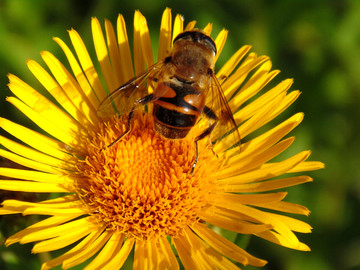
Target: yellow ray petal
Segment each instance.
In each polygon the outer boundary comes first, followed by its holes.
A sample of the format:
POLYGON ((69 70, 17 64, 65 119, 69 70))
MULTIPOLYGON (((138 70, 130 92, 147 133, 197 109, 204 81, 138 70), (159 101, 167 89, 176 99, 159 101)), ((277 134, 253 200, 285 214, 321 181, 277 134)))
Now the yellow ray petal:
POLYGON ((7 239, 5 244, 8 246, 14 243, 18 242, 25 236, 30 233, 32 233, 36 231, 40 231, 47 228, 52 228, 69 221, 78 217, 78 215, 70 215, 66 216, 58 216, 50 217, 34 224, 30 226, 25 229, 18 232, 7 239))
POLYGON ((241 174, 255 169, 272 159, 277 156, 284 151, 292 144, 295 139, 294 137, 290 137, 290 138, 284 140, 278 143, 274 146, 268 149, 265 149, 265 151, 261 151, 256 155, 251 156, 242 161, 237 165, 233 164, 233 166, 226 171, 227 174, 233 176, 236 174, 241 174))
POLYGON ((176 258, 166 237, 160 237, 160 239, 159 240, 161 249, 167 261, 168 269, 180 270, 179 269, 179 265, 176 258))
POLYGON ((184 30, 185 31, 189 31, 194 29, 195 27, 197 22, 194 20, 192 21, 190 21, 186 26, 184 30))
POLYGON ((272 229, 272 226, 267 224, 255 224, 248 222, 242 220, 234 217, 229 217, 222 214, 221 209, 217 212, 213 211, 211 212, 207 211, 203 211, 198 214, 200 218, 211 224, 227 230, 243 234, 252 234, 257 233, 271 229, 272 229))
POLYGON ((288 248, 295 249, 303 251, 310 251, 310 248, 306 245, 303 243, 299 242, 295 244, 294 243, 290 243, 287 238, 282 235, 277 233, 273 231, 268 231, 264 232, 256 234, 257 236, 262 238, 266 240, 274 243, 288 248))
POLYGON ((70 169, 74 169, 74 165, 65 161, 58 159, 52 157, 35 150, 32 149, 23 145, 12 141, 4 137, 0 136, 0 144, 2 145, 13 152, 22 156, 26 158, 32 159, 35 161, 58 168, 70 169))
POLYGON ((65 145, 60 142, 43 135, 30 129, 10 121, 4 118, 0 118, 0 126, 6 131, 15 137, 29 145, 34 148, 44 153, 54 157, 71 163, 75 162, 72 156, 65 152, 65 145))
POLYGON ((72 29, 69 33, 70 38, 75 50, 80 62, 82 68, 86 75, 87 79, 89 82, 93 90, 95 91, 96 95, 100 101, 104 100, 106 96, 106 94, 99 77, 94 67, 93 63, 91 59, 84 43, 79 35, 76 31, 72 29))
POLYGON ((59 173, 59 169, 31 160, 12 153, 8 151, 1 149, 0 150, 0 156, 1 156, 12 161, 16 163, 32 169, 38 170, 44 172, 52 173, 57 174, 59 173))
POLYGON ((20 241, 21 244, 27 243, 49 239, 55 237, 57 237, 77 229, 78 228, 84 227, 88 228, 89 231, 93 232, 96 227, 97 229, 98 225, 91 222, 91 218, 87 217, 76 220, 68 222, 64 224, 52 227, 49 227, 42 230, 40 230, 33 232, 30 231, 27 235, 24 235, 20 241))
POLYGON ((126 28, 126 25, 123 16, 119 14, 117 22, 117 27, 118 43, 121 62, 121 68, 123 75, 123 79, 121 82, 122 84, 134 77, 133 65, 132 62, 131 55, 126 28))
POLYGON ((211 35, 213 25, 211 24, 213 23, 209 23, 204 27, 203 31, 209 36, 211 35))
POLYGON ((266 164, 257 170, 256 170, 236 176, 221 180, 217 182, 219 185, 225 184, 226 185, 233 184, 237 184, 250 183, 267 179, 286 173, 291 169, 301 162, 305 160, 309 157, 310 153, 309 151, 303 151, 292 157, 280 162, 274 163, 270 163, 266 164))
POLYGON ((78 110, 79 114, 75 119, 83 125, 81 126, 88 127, 97 124, 99 120, 96 113, 96 109, 92 105, 83 92, 75 79, 57 58, 49 52, 43 51, 41 54, 42 58, 47 65, 59 84, 75 106, 78 110))
POLYGON ((41 193, 43 192, 47 193, 52 192, 74 192, 75 188, 71 185, 62 183, 47 183, 35 182, 25 181, 9 180, 3 179, 5 180, 0 180, 0 189, 5 190, 13 191, 28 192, 37 192, 41 193))
POLYGON ((73 248, 64 254, 56 258, 46 262, 42 265, 42 270, 47 270, 52 268, 63 263, 66 260, 72 257, 80 252, 87 247, 94 241, 96 240, 102 231, 101 229, 96 229, 96 227, 88 230, 92 232, 73 248))
POLYGON ((146 244, 144 241, 138 240, 137 242, 136 240, 134 255, 133 269, 136 270, 146 269, 150 269, 149 261, 149 257, 147 253, 147 249, 146 244))
POLYGON ((204 224, 197 223, 191 227, 195 232, 199 236, 205 241, 212 247, 220 253, 229 258, 245 265, 249 264, 255 266, 260 267, 265 265, 266 261, 256 258, 252 256, 236 245, 223 237, 219 235, 209 228, 204 224))
MULTIPOLYGON (((64 209, 52 208, 37 206, 39 207, 34 207, 28 208, 22 213, 25 215, 55 215, 53 216, 62 215, 74 215, 78 214, 78 215, 82 214, 86 214, 86 212, 81 208, 66 208, 64 209)), ((74 189, 71 191, 73 192, 76 190, 74 189)))
POLYGON ((56 174, 59 174, 59 169, 28 159, 12 153, 8 151, 1 149, 0 150, 0 156, 1 156, 14 162, 21 165, 26 167, 44 172, 56 174))
POLYGON ((312 182, 313 181, 311 177, 305 176, 295 176, 297 177, 293 177, 262 182, 258 182, 247 184, 232 185, 224 186, 219 187, 219 191, 228 192, 239 192, 243 193, 252 192, 261 192, 279 189, 297 185, 308 182, 312 182))
POLYGON ((216 62, 220 55, 226 42, 227 37, 228 33, 229 32, 225 29, 222 29, 220 33, 218 35, 215 40, 216 47, 217 49, 217 53, 215 57, 215 62, 216 62))
POLYGON ((263 208, 270 209, 283 212, 296 214, 309 215, 310 211, 305 207, 301 205, 283 201, 279 201, 275 202, 269 202, 265 203, 261 202, 255 202, 249 203, 249 204, 263 208))
POLYGON ((134 20, 134 34, 133 40, 134 38, 134 45, 133 43, 134 49, 134 60, 135 74, 137 75, 141 73, 145 70, 145 61, 142 48, 141 37, 141 29, 142 25, 141 20, 142 14, 137 10, 135 11, 134 20))
POLYGON ((9 177, 23 180, 27 180, 39 182, 56 183, 64 183, 69 184, 74 182, 66 177, 60 174, 53 174, 30 170, 26 170, 0 167, 0 175, 4 177, 9 177))
POLYGON ((308 171, 317 170, 325 168, 325 164, 321 162, 315 161, 305 161, 300 163, 289 171, 289 172, 293 173, 294 172, 299 172, 308 171))
MULTIPOLYGON (((15 76, 11 74, 8 76, 10 81, 9 86, 10 90, 21 100, 27 105, 48 121, 54 125, 57 125, 58 129, 63 128, 61 129, 73 131, 71 130, 77 131, 77 134, 87 134, 81 126, 73 119, 67 114, 35 90, 15 76), (53 120, 56 119, 56 122, 53 120)), ((8 100, 12 100, 10 97, 8 100)))
POLYGON ((158 61, 165 58, 169 52, 170 51, 171 43, 172 22, 171 8, 166 8, 164 12, 163 12, 160 29, 159 43, 158 54, 158 61))
MULTIPOLYGON (((53 37, 54 41, 59 45, 65 54, 77 81, 79 84, 81 89, 89 100, 93 107, 94 108, 98 108, 99 104, 99 100, 88 81, 85 74, 84 73, 74 55, 67 45, 60 39, 56 37, 53 37)), ((62 105, 63 105, 62 102, 58 102, 62 105)), ((48 88, 52 89, 51 87, 48 88)))
POLYGON ((183 32, 183 28, 184 20, 183 16, 179 14, 177 14, 175 18, 174 23, 173 31, 172 42, 176 37, 176 36, 182 32, 183 32))
POLYGON ((104 269, 104 268, 108 261, 110 261, 112 257, 117 255, 121 249, 124 239, 124 235, 119 233, 113 232, 112 236, 104 246, 99 254, 92 260, 90 264, 85 267, 84 270, 89 270, 104 269))
POLYGON ((263 224, 269 224, 273 226, 274 230, 285 237, 293 246, 297 246, 299 243, 299 241, 292 231, 282 222, 278 219, 274 218, 270 213, 266 212, 241 204, 235 204, 231 201, 222 196, 217 198, 215 205, 219 207, 219 208, 223 208, 231 210, 250 217, 254 219, 263 224))
POLYGON ((65 234, 59 236, 51 239, 49 240, 42 241, 38 243, 35 244, 32 250, 32 253, 38 253, 47 252, 60 249, 69 246, 87 235, 91 233, 91 231, 89 231, 87 227, 78 227, 65 234))
MULTIPOLYGON (((269 59, 267 56, 264 56, 256 57, 256 55, 252 53, 250 53, 237 69, 231 76, 227 78, 225 82, 222 85, 227 100, 229 100, 245 80, 249 77, 249 73, 253 71, 257 71, 258 68, 269 59)), ((243 89, 242 88, 239 94, 240 95, 242 91, 243 93, 243 89)), ((237 98, 240 100, 239 96, 237 98)), ((244 100, 241 104, 245 102, 244 100)))
POLYGON ((235 205, 240 204, 257 204, 255 203, 263 204, 276 202, 280 201, 286 197, 287 193, 288 192, 276 192, 278 193, 256 194, 239 194, 219 193, 213 194, 209 199, 209 203, 213 202, 215 200, 219 199, 227 201, 232 201, 235 205))
POLYGON ((139 22, 140 33, 141 45, 145 62, 148 68, 154 64, 154 59, 153 55, 151 42, 149 30, 147 24, 146 18, 140 13, 139 19, 138 24, 139 22))
POLYGON ((298 125, 300 124, 303 119, 303 113, 298 113, 283 122, 270 130, 259 136, 247 142, 241 146, 241 153, 239 154, 233 150, 227 151, 229 159, 225 167, 219 172, 219 178, 223 178, 227 177, 232 176, 229 172, 233 172, 232 166, 237 164, 243 160, 245 160, 249 157, 261 151, 263 151, 269 148, 279 141, 283 137, 286 135, 298 125))
POLYGON ((305 233, 311 233, 312 229, 312 227, 308 224, 304 222, 287 216, 276 214, 273 213, 272 215, 276 218, 278 219, 285 224, 291 230, 296 232, 305 233))
POLYGON ((92 32, 94 45, 97 56, 97 58, 100 64, 101 70, 110 93, 117 89, 120 85, 116 81, 116 76, 113 71, 110 61, 107 46, 105 40, 99 21, 94 17, 93 16, 91 23, 92 32))
POLYGON ((108 231, 103 231, 105 229, 101 229, 100 228, 99 233, 101 230, 102 232, 91 244, 84 248, 75 255, 67 259, 63 262, 63 268, 66 269, 73 267, 83 262, 91 257, 99 251, 105 244, 109 239, 113 233, 114 232, 108 231))
POLYGON ((191 251, 194 250, 190 248, 190 244, 188 242, 185 236, 183 236, 178 238, 173 238, 173 243, 177 251, 179 257, 185 269, 201 269, 195 263, 195 259, 197 258, 192 257, 191 251))
POLYGON ((107 270, 120 269, 129 255, 133 247, 135 240, 136 239, 132 238, 126 240, 118 253, 114 255, 102 269, 107 270))
POLYGON ((216 74, 217 77, 221 79, 223 77, 229 77, 230 75, 238 64, 249 51, 251 48, 251 46, 250 45, 246 45, 242 47, 236 52, 236 53, 232 55, 230 59, 226 62, 216 74))
POLYGON ((28 60, 27 63, 28 67, 33 74, 44 87, 56 100, 74 119, 79 120, 79 116, 84 117, 81 112, 74 104, 71 98, 66 93, 49 73, 36 62, 32 60, 28 60))
POLYGON ((117 42, 116 35, 112 24, 109 20, 105 19, 105 26, 107 43, 108 45, 111 64, 113 70, 114 76, 114 83, 116 86, 115 90, 116 89, 122 85, 125 82, 122 70, 121 61, 119 52, 119 48, 117 42))
POLYGON ((72 130, 65 126, 63 128, 58 125, 62 121, 55 116, 51 121, 48 117, 44 117, 42 113, 40 114, 17 99, 13 97, 8 97, 6 100, 12 104, 37 125, 49 134, 58 139, 67 145, 74 146, 81 148, 81 145, 76 145, 76 141, 81 141, 86 138, 84 138, 79 130, 72 130), (56 119, 56 121, 53 120, 56 119))

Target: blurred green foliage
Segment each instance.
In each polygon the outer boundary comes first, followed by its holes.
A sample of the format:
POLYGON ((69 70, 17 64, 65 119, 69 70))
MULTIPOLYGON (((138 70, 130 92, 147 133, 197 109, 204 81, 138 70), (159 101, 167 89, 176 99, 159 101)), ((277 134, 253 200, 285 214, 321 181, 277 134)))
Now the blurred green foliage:
MULTIPOLYGON (((253 44, 253 51, 271 56, 274 68, 282 71, 276 79, 277 83, 288 77, 295 79, 293 89, 299 89, 303 92, 299 100, 285 112, 283 117, 288 117, 299 110, 305 113, 305 120, 293 133, 297 139, 291 151, 297 152, 306 149, 314 151, 310 159, 326 162, 326 170, 309 173, 316 182, 289 189, 288 200, 305 205, 313 211, 310 217, 299 217, 314 226, 314 233, 298 237, 312 248, 312 252, 302 252, 285 249, 252 236, 246 249, 251 253, 270 262, 264 269, 297 270, 360 269, 360 181, 360 142, 359 138, 360 94, 360 0, 317 0, 270 1, 262 0, 201 0, 197 1, 183 0, 148 1, 142 0, 126 1, 86 1, 0 0, 0 97, 1 101, 0 115, 31 127, 36 128, 3 100, 11 93, 7 88, 7 73, 15 74, 37 89, 42 89, 27 68, 25 62, 29 57, 42 63, 39 52, 47 49, 63 61, 63 54, 51 37, 57 36, 69 43, 66 30, 73 27, 81 34, 90 51, 94 53, 91 36, 90 21, 91 16, 97 16, 102 22, 105 17, 115 23, 118 13, 122 13, 127 21, 130 35, 134 10, 139 9, 147 18, 154 43, 157 38, 161 15, 165 7, 172 7, 173 15, 179 13, 184 15, 186 21, 197 20, 200 28, 212 21, 215 33, 225 26, 230 32, 226 47, 218 62, 223 63, 243 44, 253 44)), ((0 269, 39 269, 43 257, 30 254, 31 245, 16 245, 6 248, 2 245, 0 249, 0 269)), ((1 218, 4 237, 35 221, 31 217, 1 218)))

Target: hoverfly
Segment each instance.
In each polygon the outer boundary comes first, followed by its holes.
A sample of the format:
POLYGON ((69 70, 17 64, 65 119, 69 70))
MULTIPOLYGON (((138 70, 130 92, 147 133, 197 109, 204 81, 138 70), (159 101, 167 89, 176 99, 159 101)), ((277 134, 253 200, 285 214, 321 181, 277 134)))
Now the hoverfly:
POLYGON ((191 173, 194 169, 198 158, 198 141, 210 135, 217 125, 225 127, 224 132, 232 132, 236 138, 233 143, 239 143, 240 138, 233 115, 222 90, 219 82, 214 73, 215 57, 217 50, 216 45, 212 38, 200 30, 196 29, 180 33, 173 41, 173 45, 168 56, 147 69, 147 71, 132 79, 107 96, 101 103, 98 109, 99 116, 105 116, 114 105, 120 115, 128 114, 128 121, 126 131, 107 147, 111 147, 130 131, 132 118, 136 108, 152 103, 152 113, 155 130, 161 135, 170 139, 180 139, 185 138, 191 129, 198 121, 200 115, 209 119, 209 126, 202 131, 195 139, 196 149, 196 154, 191 173), (150 94, 146 94, 146 89, 151 86, 154 91, 150 94))

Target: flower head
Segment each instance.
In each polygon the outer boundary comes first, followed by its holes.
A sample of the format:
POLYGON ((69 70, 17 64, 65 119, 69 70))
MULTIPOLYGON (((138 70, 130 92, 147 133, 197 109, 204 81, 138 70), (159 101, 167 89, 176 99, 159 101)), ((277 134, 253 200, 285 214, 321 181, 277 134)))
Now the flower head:
MULTIPOLYGON (((16 97, 7 97, 8 101, 44 130, 44 135, 3 118, 0 119, 0 126, 23 143, 0 137, 0 143, 7 149, 0 149, 0 155, 27 168, 21 169, 0 167, 0 188, 4 190, 30 192, 66 193, 65 195, 36 203, 16 200, 7 200, 2 203, 0 214, 44 215, 48 217, 8 238, 5 244, 36 242, 32 252, 37 253, 56 250, 75 244, 68 252, 43 264, 42 269, 48 269, 60 265, 66 269, 79 264, 96 255, 85 269, 119 269, 134 248, 134 269, 179 269, 179 262, 187 269, 219 268, 224 269, 236 268, 234 262, 246 265, 262 266, 267 262, 252 256, 211 229, 217 227, 243 234, 252 234, 283 246, 300 250, 310 250, 307 246, 299 241, 294 232, 308 233, 312 228, 304 222, 282 215, 281 212, 308 215, 309 211, 305 207, 285 201, 286 192, 273 192, 279 189, 311 181, 310 177, 301 175, 280 177, 284 174, 320 169, 323 163, 306 161, 311 152, 305 151, 282 161, 270 162, 291 145, 295 138, 282 139, 301 122, 303 115, 298 113, 271 129, 250 139, 249 135, 271 121, 295 101, 300 91, 288 92, 293 80, 285 80, 265 93, 264 87, 280 72, 271 70, 271 62, 267 57, 249 53, 250 46, 241 47, 216 74, 228 103, 241 136, 241 147, 229 148, 229 134, 214 133, 216 143, 212 146, 206 138, 194 144, 196 137, 209 123, 202 118, 184 139, 167 139, 155 131, 152 116, 144 106, 133 113, 130 123, 128 114, 117 115, 115 107, 109 107, 113 112, 106 121, 99 117, 97 109, 108 93, 113 92, 130 79, 144 71, 155 63, 145 18, 136 10, 134 22, 134 46, 132 59, 123 17, 119 15, 117 23, 117 37, 111 23, 105 20, 105 36, 97 19, 92 18, 92 28, 95 48, 101 71, 97 71, 81 38, 75 30, 70 30, 69 34, 75 55, 61 39, 54 38, 67 56, 71 72, 49 52, 40 53, 50 72, 31 59, 27 63, 30 70, 58 104, 54 103, 14 75, 9 75, 9 88, 16 97), (191 172, 197 157, 195 171, 191 172), (125 132, 125 136, 112 145, 125 132)), ((164 59, 171 49, 173 39, 180 33, 195 28, 195 22, 190 22, 184 29, 182 16, 177 15, 173 24, 170 10, 166 8, 161 23, 158 59, 164 59)), ((227 31, 223 29, 215 39, 218 57, 225 43, 227 31)), ((202 30, 207 34, 211 34, 211 23, 202 30)), ((131 102, 124 97, 122 103, 131 102)))

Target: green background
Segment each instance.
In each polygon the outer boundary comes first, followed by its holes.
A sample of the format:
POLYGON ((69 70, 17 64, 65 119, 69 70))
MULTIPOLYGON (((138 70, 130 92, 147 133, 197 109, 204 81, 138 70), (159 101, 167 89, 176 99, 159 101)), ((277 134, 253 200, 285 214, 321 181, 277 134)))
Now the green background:
MULTIPOLYGON (((179 13, 184 15, 186 22, 197 19, 199 27, 204 27, 207 22, 213 22, 214 34, 224 27, 229 30, 229 37, 218 66, 231 56, 243 44, 253 44, 252 51, 270 56, 274 67, 282 71, 275 79, 276 83, 286 78, 294 78, 295 82, 292 89, 301 89, 302 95, 280 118, 284 119, 299 111, 305 112, 305 120, 292 134, 297 138, 288 155, 307 149, 312 149, 311 159, 326 162, 326 170, 307 173, 316 180, 312 183, 288 189, 289 193, 287 200, 307 206, 313 213, 308 217, 299 217, 312 225, 314 229, 312 234, 297 236, 311 247, 312 252, 301 252, 284 248, 254 237, 250 239, 240 238, 240 242, 247 243, 247 250, 254 255, 269 261, 265 269, 295 270, 360 269, 360 181, 360 145, 359 140, 360 90, 360 1, 355 0, 321 1, 298 0, 290 1, 231 0, 219 1, 210 0, 152 1, 139 0, 129 1, 52 1, 0 0, 0 115, 31 127, 36 128, 3 100, 11 93, 7 88, 7 73, 13 73, 34 87, 40 89, 39 84, 27 69, 25 62, 29 57, 43 64, 39 52, 46 49, 63 60, 63 53, 51 38, 56 35, 69 44, 69 39, 66 30, 74 28, 80 33, 94 56, 94 51, 91 37, 90 18, 95 15, 102 22, 105 17, 115 23, 118 13, 122 13, 126 20, 130 35, 134 10, 139 9, 147 18, 154 44, 157 38, 162 13, 165 7, 171 7, 174 15, 179 13)), ((7 248, 0 246, 0 269, 40 269, 40 260, 46 259, 47 254, 39 256, 30 254, 31 244, 22 246, 17 244, 7 248)), ((6 236, 36 221, 36 217, 1 217, 0 222, 2 233, 6 236)), ((35 199, 33 194, 17 194, 16 198, 35 199)), ((2 198, 12 196, 7 193, 1 193, 2 198)))

